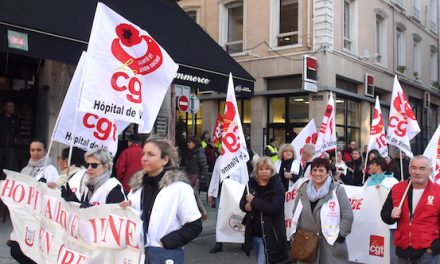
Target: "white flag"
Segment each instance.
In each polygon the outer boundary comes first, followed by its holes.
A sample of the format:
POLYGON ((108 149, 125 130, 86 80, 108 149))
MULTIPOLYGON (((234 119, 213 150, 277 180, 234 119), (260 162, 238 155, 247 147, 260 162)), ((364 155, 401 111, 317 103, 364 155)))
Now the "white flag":
POLYGON ((395 76, 392 95, 389 118, 387 133, 386 137, 388 143, 395 146, 404 152, 405 152, 408 157, 413 157, 413 154, 411 150, 410 141, 413 138, 420 132, 420 128, 417 122, 416 118, 397 78, 397 76, 395 76))
POLYGON ((388 146, 386 142, 385 127, 384 129, 383 119, 382 115, 379 101, 379 97, 377 95, 376 99, 374 113, 370 131, 370 135, 368 145, 368 149, 367 154, 370 150, 374 149, 378 150, 381 156, 384 157, 388 156, 388 146))
POLYGON ((337 145, 336 133, 335 118, 335 104, 332 92, 330 92, 330 97, 324 115, 320 129, 318 133, 318 137, 315 146, 316 153, 315 156, 319 156, 323 152, 329 150, 336 149, 337 145))
POLYGON ((121 121, 114 121, 105 116, 101 116, 88 112, 79 112, 77 109, 78 101, 81 90, 81 79, 87 55, 83 52, 74 74, 59 114, 58 121, 55 126, 52 138, 53 140, 64 144, 69 145, 73 138, 73 145, 85 150, 101 147, 108 149, 112 156, 116 154, 118 142, 118 134, 124 130, 129 123, 121 121), (75 124, 75 117, 75 113, 78 111, 75 124))
POLYGON ((316 126, 314 120, 313 118, 295 138, 291 143, 294 149, 295 153, 295 160, 301 161, 301 157, 302 149, 305 144, 315 144, 317 139, 317 135, 316 126))
POLYGON ((219 165, 221 178, 222 181, 231 173, 239 168, 241 164, 245 164, 250 159, 248 154, 242 127, 235 96, 232 74, 230 74, 229 77, 227 94, 225 106, 225 113, 223 118, 224 126, 223 124, 222 143, 222 152, 221 156, 222 158, 219 165))
POLYGON ((168 88, 176 74, 178 66, 158 43, 145 31, 113 11, 102 3, 98 3, 88 47, 88 59, 83 79, 84 85, 80 106, 80 110, 97 114, 113 119, 140 124, 139 132, 150 132, 152 128, 168 88))
POLYGON ((433 173, 431 178, 433 182, 440 183, 440 125, 439 125, 430 141, 425 150, 423 154, 423 155, 431 160, 432 167, 433 169, 433 173))

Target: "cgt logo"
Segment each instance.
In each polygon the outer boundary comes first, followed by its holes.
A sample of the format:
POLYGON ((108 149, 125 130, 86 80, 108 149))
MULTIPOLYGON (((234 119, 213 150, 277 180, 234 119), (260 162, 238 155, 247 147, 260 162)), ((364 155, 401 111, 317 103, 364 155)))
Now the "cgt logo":
POLYGON ((380 236, 372 235, 370 235, 370 240, 369 255, 381 257, 385 256, 384 255, 384 237, 380 236))

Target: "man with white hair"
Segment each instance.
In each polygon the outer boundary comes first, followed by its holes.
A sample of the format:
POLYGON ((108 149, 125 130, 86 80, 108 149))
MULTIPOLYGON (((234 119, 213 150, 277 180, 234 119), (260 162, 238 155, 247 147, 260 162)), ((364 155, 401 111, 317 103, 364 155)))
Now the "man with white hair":
POLYGON ((440 252, 440 185, 432 183, 429 179, 432 172, 432 166, 430 160, 424 156, 419 155, 412 158, 409 164, 409 171, 411 178, 393 186, 383 206, 381 213, 382 220, 388 224, 398 223, 397 228, 394 234, 394 243, 396 247, 396 254, 398 257, 398 263, 438 263, 438 255, 440 252))
POLYGON ((302 177, 309 177, 310 173, 310 164, 312 163, 314 155, 315 155, 315 146, 312 144, 305 144, 301 152, 301 167, 302 177))

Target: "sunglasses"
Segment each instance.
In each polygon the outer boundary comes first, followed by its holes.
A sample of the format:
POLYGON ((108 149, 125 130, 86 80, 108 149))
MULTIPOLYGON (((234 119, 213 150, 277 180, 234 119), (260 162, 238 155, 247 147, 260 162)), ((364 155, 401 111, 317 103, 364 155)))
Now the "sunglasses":
POLYGON ((86 164, 86 168, 90 168, 88 167, 91 166, 91 168, 96 169, 100 164, 104 164, 102 163, 86 163, 85 166, 86 164))

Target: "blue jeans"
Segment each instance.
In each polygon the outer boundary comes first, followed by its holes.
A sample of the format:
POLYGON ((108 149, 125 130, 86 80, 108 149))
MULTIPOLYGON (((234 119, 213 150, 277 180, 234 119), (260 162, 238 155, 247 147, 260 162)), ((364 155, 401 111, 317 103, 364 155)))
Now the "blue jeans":
POLYGON ((262 237, 254 237, 256 236, 252 237, 253 243, 253 249, 255 252, 257 259, 257 264, 266 264, 266 258, 265 254, 264 243, 262 237))
POLYGON ((438 257, 437 255, 435 256, 427 252, 425 252, 419 259, 415 260, 407 260, 399 257, 398 260, 398 264, 437 264, 438 262, 438 257))

